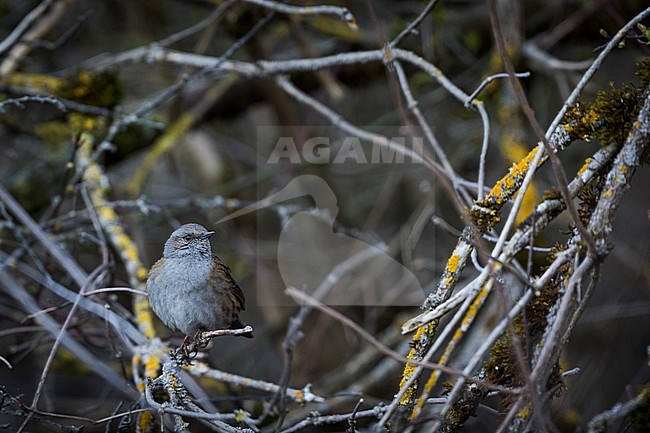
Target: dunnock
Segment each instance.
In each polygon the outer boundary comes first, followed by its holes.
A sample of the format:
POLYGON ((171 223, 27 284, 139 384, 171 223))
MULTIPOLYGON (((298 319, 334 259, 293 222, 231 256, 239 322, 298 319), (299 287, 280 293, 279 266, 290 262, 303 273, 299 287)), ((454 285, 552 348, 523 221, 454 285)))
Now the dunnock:
MULTIPOLYGON (((199 330, 238 329, 245 327, 239 319, 240 311, 245 309, 245 300, 243 292, 234 279, 229 268, 216 256, 212 254, 209 238, 215 233, 194 222, 182 226, 173 232, 165 244, 163 255, 150 269, 146 285, 149 295, 149 302, 154 312, 171 330, 180 330, 189 337, 193 337, 199 330)), ((252 333, 240 334, 253 339, 252 333)))

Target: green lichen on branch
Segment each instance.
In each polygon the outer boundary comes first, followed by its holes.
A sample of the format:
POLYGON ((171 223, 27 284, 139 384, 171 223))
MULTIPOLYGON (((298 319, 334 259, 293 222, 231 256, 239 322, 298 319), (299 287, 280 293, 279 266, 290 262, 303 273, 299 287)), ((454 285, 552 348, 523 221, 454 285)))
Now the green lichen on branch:
POLYGON ((599 91, 594 102, 589 103, 579 100, 576 105, 568 110, 563 126, 573 139, 581 139, 587 141, 595 139, 604 144, 616 143, 621 144, 625 141, 638 114, 642 103, 642 90, 630 84, 626 84, 619 88, 610 83, 610 91, 599 91))
POLYGON ((650 59, 646 58, 637 64, 636 74, 640 79, 642 86, 638 87, 633 84, 625 84, 618 88, 610 82, 610 89, 597 92, 596 100, 590 103, 579 99, 575 105, 568 110, 562 126, 569 134, 572 140, 581 139, 586 141, 597 140, 602 144, 616 143, 621 144, 626 140, 637 117, 644 99, 645 88, 650 84, 650 59))
POLYGON ((124 92, 122 84, 116 72, 102 72, 98 73, 81 69, 63 78, 46 75, 17 73, 8 78, 8 83, 12 86, 28 88, 35 92, 44 93, 87 105, 106 108, 112 108, 121 102, 124 92))
MULTIPOLYGON (((459 431, 465 423, 471 416, 475 416, 480 402, 484 400, 488 394, 488 390, 474 384, 470 384, 464 388, 459 398, 445 417, 443 425, 440 429, 440 433, 453 433, 459 431)), ((443 385, 449 393, 453 385, 445 383, 443 385)))
POLYGON ((641 82, 644 87, 650 85, 650 57, 645 57, 644 59, 637 63, 637 69, 635 73, 639 78, 641 82))
MULTIPOLYGON (((550 311, 556 304, 560 295, 560 287, 571 272, 571 268, 569 264, 561 266, 558 273, 539 292, 525 307, 525 313, 517 316, 513 323, 515 332, 522 345, 522 351, 528 359, 532 354, 527 353, 527 346, 533 351, 541 343, 548 323, 548 316, 550 311)), ((513 345, 512 333, 507 332, 505 336, 498 340, 492 347, 490 357, 485 363, 484 371, 489 382, 512 388, 524 386, 524 382, 513 345)), ((561 383, 559 372, 559 364, 556 364, 547 384, 547 389, 552 389, 561 383)), ((561 251, 561 247, 556 247, 555 251, 549 258, 549 263, 555 259, 557 253, 561 251)), ((505 396, 502 402, 507 408, 512 402, 505 396)))
POLYGON ((493 229, 496 224, 500 221, 500 210, 488 209, 477 205, 473 207, 469 212, 475 225, 480 233, 484 233, 488 232, 493 229))
POLYGON ((75 74, 70 76, 60 91, 60 95, 65 98, 88 105, 109 108, 113 108, 122 100, 123 94, 123 89, 117 73, 107 72, 96 73, 84 70, 80 70, 75 74))
POLYGON ((550 188, 552 189, 545 190, 543 196, 543 201, 552 200, 561 200, 563 199, 560 191, 555 188, 550 188))
MULTIPOLYGON (((579 218, 584 225, 589 225, 591 219, 605 186, 606 180, 606 176, 600 174, 592 177, 589 182, 582 187, 577 193, 576 196, 579 200, 579 204, 577 209, 579 218)), ((613 160, 610 159, 601 169, 601 173, 607 173, 612 169, 613 160)))
POLYGON ((602 186, 602 179, 601 181, 601 185, 598 186, 593 183, 586 185, 578 192, 577 196, 580 201, 577 211, 581 221, 585 225, 589 223, 590 218, 595 207, 598 202, 598 200, 602 186))

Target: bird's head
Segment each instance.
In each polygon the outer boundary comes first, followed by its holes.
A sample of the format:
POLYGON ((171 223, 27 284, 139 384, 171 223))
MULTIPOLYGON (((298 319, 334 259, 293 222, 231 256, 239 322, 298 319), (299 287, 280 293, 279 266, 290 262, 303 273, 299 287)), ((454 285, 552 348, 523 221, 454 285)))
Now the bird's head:
POLYGON ((211 248, 209 238, 216 232, 209 231, 200 224, 193 223, 189 223, 183 225, 174 231, 166 242, 163 255, 167 258, 172 258, 190 256, 194 256, 211 257, 211 248))

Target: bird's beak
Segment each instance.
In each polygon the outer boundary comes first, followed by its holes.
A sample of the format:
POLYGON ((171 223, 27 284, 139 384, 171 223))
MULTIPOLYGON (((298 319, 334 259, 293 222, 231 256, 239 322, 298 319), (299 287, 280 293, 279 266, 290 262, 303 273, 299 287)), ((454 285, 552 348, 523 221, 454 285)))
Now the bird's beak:
POLYGON ((201 241, 209 238, 216 233, 213 231, 208 231, 204 233, 200 236, 201 241))

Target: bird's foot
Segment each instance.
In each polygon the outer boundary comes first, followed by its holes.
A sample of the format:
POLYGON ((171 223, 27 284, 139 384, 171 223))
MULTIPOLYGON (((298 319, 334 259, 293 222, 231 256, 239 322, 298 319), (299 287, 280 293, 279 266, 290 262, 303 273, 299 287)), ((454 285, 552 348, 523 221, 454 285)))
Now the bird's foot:
POLYGON ((193 339, 193 343, 197 346, 202 349, 207 347, 209 344, 211 340, 211 338, 205 338, 203 334, 204 330, 203 329, 199 329, 196 333, 193 339))
POLYGON ((191 365, 191 361, 197 356, 198 350, 194 341, 190 342, 190 337, 186 336, 183 341, 180 347, 176 350, 172 349, 169 355, 182 365, 191 365))

